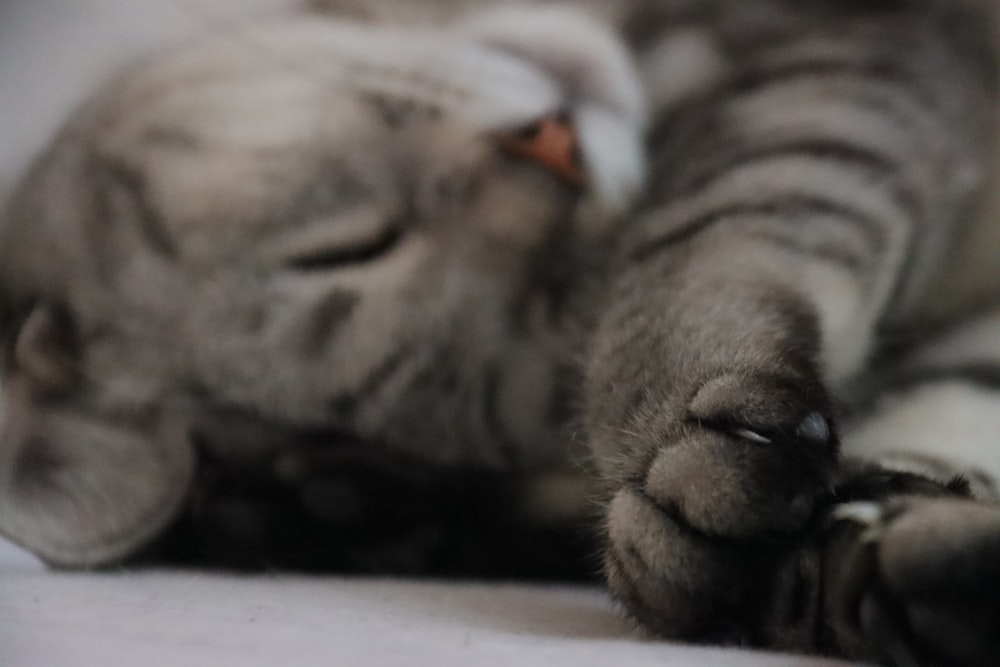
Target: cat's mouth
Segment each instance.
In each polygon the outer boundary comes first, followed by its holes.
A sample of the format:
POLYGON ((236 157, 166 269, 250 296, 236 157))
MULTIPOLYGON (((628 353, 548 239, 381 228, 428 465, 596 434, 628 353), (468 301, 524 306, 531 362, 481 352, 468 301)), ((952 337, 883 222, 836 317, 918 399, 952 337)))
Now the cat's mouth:
POLYGON ((567 184, 576 188, 584 188, 587 184, 587 177, 575 129, 568 114, 555 114, 528 125, 515 132, 501 134, 498 138, 500 148, 510 154, 537 164, 567 184))

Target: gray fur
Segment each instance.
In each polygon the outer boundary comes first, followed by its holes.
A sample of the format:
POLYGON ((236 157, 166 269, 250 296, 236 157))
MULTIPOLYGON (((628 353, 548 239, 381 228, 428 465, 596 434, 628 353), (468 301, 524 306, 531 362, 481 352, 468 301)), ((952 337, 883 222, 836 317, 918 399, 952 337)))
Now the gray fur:
POLYGON ((0 530, 57 565, 93 566, 130 558, 179 516, 223 529, 193 531, 225 551, 234 524, 256 534, 307 514, 331 551, 300 549, 289 562, 413 571, 445 551, 452 518, 465 504, 498 500, 499 514, 471 521, 483 533, 505 524, 566 527, 582 520, 596 499, 609 589, 643 625, 663 636, 872 658, 907 667, 942 657, 958 665, 987 665, 998 652, 995 634, 972 617, 996 612, 999 456, 994 429, 948 429, 906 407, 941 399, 987 422, 996 408, 1000 339, 966 312, 995 289, 996 271, 954 271, 974 239, 997 238, 988 201, 996 153, 997 75, 992 15, 976 3, 735 0, 477 6, 480 2, 393 3, 326 2, 328 12, 179 51, 131 69, 76 112, 9 202, 0 225, 0 313, 5 353, 0 425, 0 530), (498 149, 497 137, 559 112, 574 120, 590 184, 582 192, 498 149), (947 593, 961 543, 966 594, 926 609, 920 597, 947 593), (970 641, 918 635, 936 623, 961 625, 970 641), (268 489, 274 508, 224 496, 241 488, 268 489), (493 496, 476 479, 502 480, 493 496), (968 328, 924 333, 964 319, 968 328))

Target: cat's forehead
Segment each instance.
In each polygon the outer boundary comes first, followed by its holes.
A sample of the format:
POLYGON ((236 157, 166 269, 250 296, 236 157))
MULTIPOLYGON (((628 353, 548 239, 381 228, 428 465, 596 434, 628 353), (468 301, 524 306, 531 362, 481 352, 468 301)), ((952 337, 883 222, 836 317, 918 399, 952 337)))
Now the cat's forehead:
POLYGON ((561 106, 565 94, 556 78, 525 58, 493 47, 456 28, 418 28, 367 24, 315 18, 300 18, 239 27, 213 41, 189 48, 158 62, 144 76, 145 88, 225 78, 234 86, 257 79, 270 80, 274 94, 297 88, 344 98, 376 99, 417 108, 434 108, 469 123, 473 127, 488 129, 521 123, 561 106))
MULTIPOLYGON (((332 117, 318 124, 350 141, 351 133, 374 120, 378 129, 398 130, 445 118, 458 132, 490 138, 559 115, 570 119, 597 198, 620 211, 640 188, 643 176, 642 136, 644 127, 642 96, 627 52, 605 26, 575 10, 535 10, 490 12, 473 20, 437 27, 376 25, 312 18, 246 26, 206 47, 182 54, 146 79, 180 82, 218 75, 227 81, 213 96, 233 95, 245 109, 245 123, 258 124, 254 131, 261 135, 260 115, 286 122, 301 113, 303 127, 316 123, 310 114, 325 113, 332 117), (282 99, 278 110, 273 98, 282 99)), ((209 131, 227 133, 228 127, 215 127, 209 131)), ((220 99, 218 103, 231 107, 233 100, 220 99)))

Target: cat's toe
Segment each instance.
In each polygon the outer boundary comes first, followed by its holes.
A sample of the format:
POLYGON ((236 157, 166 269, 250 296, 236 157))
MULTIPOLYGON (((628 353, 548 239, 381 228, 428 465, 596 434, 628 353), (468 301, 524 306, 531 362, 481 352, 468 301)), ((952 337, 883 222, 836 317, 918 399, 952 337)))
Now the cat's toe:
POLYGON ((606 552, 606 574, 611 592, 644 627, 659 635, 691 641, 731 643, 744 643, 745 617, 753 615, 755 606, 767 597, 767 589, 774 583, 772 575, 784 553, 783 548, 714 538, 695 531, 686 520, 674 511, 665 509, 639 490, 626 488, 619 491, 611 501, 608 514, 609 547, 606 552))
POLYGON ((911 498, 847 506, 836 514, 843 521, 854 525, 849 538, 841 537, 841 546, 827 555, 829 576, 827 603, 840 642, 851 647, 851 654, 874 656, 892 667, 975 667, 1000 664, 1000 506, 962 499, 946 498, 911 498))
POLYGON ((730 375, 707 382, 693 396, 685 420, 649 452, 647 468, 627 480, 614 495, 606 518, 609 544, 606 560, 610 588, 641 623, 659 634, 688 640, 744 642, 772 602, 797 554, 804 529, 817 512, 818 499, 826 495, 837 459, 837 442, 823 396, 814 386, 772 376, 730 375))

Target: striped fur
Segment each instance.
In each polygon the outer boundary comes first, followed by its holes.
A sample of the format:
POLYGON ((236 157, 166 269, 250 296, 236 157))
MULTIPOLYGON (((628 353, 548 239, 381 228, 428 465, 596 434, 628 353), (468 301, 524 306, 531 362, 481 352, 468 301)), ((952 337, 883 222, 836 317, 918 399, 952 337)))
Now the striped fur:
POLYGON ((4 344, 0 429, 0 531, 58 565, 77 567, 156 557, 217 564, 382 571, 578 572, 592 544, 577 528, 597 523, 609 589, 648 629, 665 636, 852 656, 897 665, 992 665, 1000 646, 981 618, 995 618, 1000 557, 1000 445, 1000 342, 997 205, 997 45, 989 5, 926 0, 715 0, 532 2, 326 0, 322 12, 244 29, 136 65, 79 108, 9 201, 0 225, 0 330, 4 344), (561 113, 573 123, 589 183, 581 190, 502 150, 499 138, 561 113), (963 642, 938 630, 961 626, 963 642))

